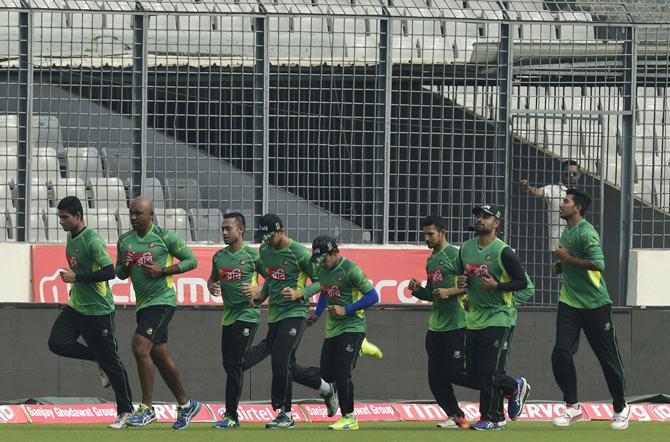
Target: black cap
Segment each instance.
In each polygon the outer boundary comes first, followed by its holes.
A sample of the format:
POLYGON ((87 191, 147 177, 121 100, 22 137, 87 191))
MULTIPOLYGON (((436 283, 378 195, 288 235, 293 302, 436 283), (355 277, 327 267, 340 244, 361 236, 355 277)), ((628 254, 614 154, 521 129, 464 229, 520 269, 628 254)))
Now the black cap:
POLYGON ((275 214, 269 213, 262 216, 258 224, 257 231, 257 238, 262 241, 266 241, 268 239, 277 231, 283 229, 283 224, 280 218, 275 214))
POLYGON ((493 216, 498 219, 502 219, 501 212, 498 207, 491 205, 486 204, 474 207, 472 211, 473 215, 478 216, 482 213, 489 214, 487 215, 493 216))
POLYGON ((334 250, 338 250, 336 240, 332 237, 325 235, 323 235, 318 237, 313 241, 312 246, 312 254, 311 261, 313 262, 317 261, 321 259, 327 254, 334 250))

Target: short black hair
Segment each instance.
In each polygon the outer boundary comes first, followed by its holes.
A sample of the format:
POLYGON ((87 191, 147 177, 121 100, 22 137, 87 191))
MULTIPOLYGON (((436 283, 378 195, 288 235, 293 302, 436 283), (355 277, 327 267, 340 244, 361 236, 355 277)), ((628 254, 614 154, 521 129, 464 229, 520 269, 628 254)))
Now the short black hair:
POLYGON ((577 161, 573 160, 566 160, 561 163, 561 170, 563 171, 568 170, 570 166, 575 166, 577 167, 579 171, 581 171, 581 167, 577 161))
POLYGON ((83 215, 83 207, 81 202, 78 197, 74 196, 67 196, 58 202, 57 209, 60 210, 65 210, 74 217, 78 212, 80 214, 80 218, 83 220, 84 216, 83 215))
POLYGON ((421 223, 422 228, 434 225, 441 231, 446 231, 446 220, 442 216, 438 215, 431 214, 423 219, 421 223))
POLYGON ((241 226, 242 230, 246 230, 246 223, 245 218, 243 214, 238 212, 229 212, 231 213, 226 213, 223 218, 226 219, 235 219, 235 222, 240 226, 241 226))
POLYGON ((581 207, 580 212, 581 216, 584 216, 591 203, 591 198, 584 192, 578 189, 571 188, 566 191, 566 195, 571 195, 575 205, 581 207))

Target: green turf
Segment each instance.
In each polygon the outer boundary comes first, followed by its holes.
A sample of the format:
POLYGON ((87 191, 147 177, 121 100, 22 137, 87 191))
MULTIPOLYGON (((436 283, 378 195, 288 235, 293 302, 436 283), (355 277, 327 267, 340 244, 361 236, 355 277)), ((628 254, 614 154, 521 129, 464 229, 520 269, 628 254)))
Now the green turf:
POLYGON ((511 423, 507 429, 500 431, 479 432, 464 430, 441 430, 436 428, 434 423, 400 423, 362 422, 360 430, 345 433, 326 430, 326 424, 298 424, 293 430, 266 430, 263 424, 243 424, 242 428, 231 430, 212 429, 211 424, 193 424, 187 430, 178 432, 171 429, 169 424, 158 424, 139 429, 112 430, 99 425, 0 425, 0 442, 30 442, 34 441, 65 442, 117 442, 124 440, 167 442, 174 441, 185 442, 211 440, 240 441, 248 442, 260 440, 287 442, 344 441, 392 441, 415 442, 432 441, 451 442, 477 440, 527 442, 575 442, 579 441, 598 442, 636 441, 647 442, 670 442, 670 423, 632 423, 627 431, 610 431, 608 422, 578 423, 568 428, 556 429, 548 423, 531 423, 523 422, 511 423))

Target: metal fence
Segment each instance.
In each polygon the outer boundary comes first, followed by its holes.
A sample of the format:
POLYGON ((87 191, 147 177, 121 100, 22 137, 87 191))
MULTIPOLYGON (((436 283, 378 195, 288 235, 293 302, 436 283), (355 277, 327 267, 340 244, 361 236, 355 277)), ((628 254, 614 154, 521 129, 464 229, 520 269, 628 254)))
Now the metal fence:
POLYGON ((54 207, 62 196, 74 194, 86 202, 85 219, 112 243, 129 227, 127 209, 130 198, 144 193, 155 200, 156 222, 176 231, 190 242, 221 243, 219 225, 225 212, 240 211, 252 221, 265 212, 275 212, 285 220, 289 235, 304 243, 327 231, 346 243, 420 244, 420 218, 437 212, 449 219, 449 240, 457 244, 470 237, 471 207, 486 201, 504 206, 503 236, 518 251, 538 286, 537 305, 555 302, 558 281, 547 272, 560 224, 554 211, 564 183, 585 189, 595 201, 587 217, 600 231, 608 263, 608 284, 620 303, 624 300, 628 252, 631 247, 667 247, 665 231, 670 228, 670 179, 666 145, 670 136, 668 66, 670 9, 663 1, 326 0, 112 1, 0 0, 0 211, 0 241, 63 242, 54 207), (578 171, 563 168, 571 160, 578 171))

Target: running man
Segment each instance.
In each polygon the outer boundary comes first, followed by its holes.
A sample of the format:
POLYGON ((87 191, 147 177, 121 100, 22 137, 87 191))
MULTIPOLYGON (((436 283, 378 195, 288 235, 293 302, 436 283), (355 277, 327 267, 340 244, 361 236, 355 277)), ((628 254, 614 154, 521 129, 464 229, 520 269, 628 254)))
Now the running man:
POLYGON ((513 293, 527 291, 529 279, 513 250, 495 235, 501 219, 501 212, 488 204, 473 208, 476 237, 464 242, 459 251, 459 270, 464 272, 458 278, 458 288, 467 288, 468 304, 466 339, 466 370, 472 386, 480 389, 480 420, 469 427, 474 430, 498 430, 505 427, 503 402, 505 396, 509 398, 508 415, 511 420, 516 420, 522 412, 525 401, 530 391, 530 384, 522 377, 515 379, 506 374, 507 359, 517 315, 513 293))
POLYGON ((577 398, 577 378, 573 357, 578 348, 582 329, 600 364, 613 401, 614 414, 609 427, 615 430, 628 429, 630 409, 625 400, 625 382, 623 364, 617 343, 615 329, 611 311, 611 302, 604 278, 605 261, 598 234, 592 225, 583 218, 591 203, 590 197, 581 190, 569 189, 560 206, 560 215, 568 223, 554 252, 560 262, 556 269, 563 274, 556 321, 556 338, 552 356, 552 367, 556 382, 563 393, 567 409, 553 421, 554 426, 564 427, 583 420, 583 412, 577 398))
POLYGON ((125 233, 118 240, 116 273, 121 280, 130 277, 136 295, 137 313, 136 313, 137 325, 132 341, 132 349, 136 360, 142 391, 142 402, 136 412, 128 421, 128 425, 140 427, 156 422, 156 413, 152 406, 155 369, 157 367, 161 376, 178 401, 178 416, 172 428, 176 430, 185 429, 201 407, 200 402, 189 398, 182 384, 179 371, 168 350, 168 325, 176 310, 176 295, 172 275, 186 272, 197 267, 197 261, 183 239, 174 233, 153 224, 153 202, 149 199, 140 195, 130 203, 130 219, 133 230, 125 233), (174 257, 180 261, 173 265, 174 257))
POLYGON ((432 311, 429 320, 429 327, 425 340, 425 345, 428 356, 428 379, 430 388, 436 401, 448 416, 447 420, 437 425, 443 429, 470 428, 464 413, 459 407, 453 388, 454 381, 461 376, 465 369, 465 351, 466 313, 464 307, 465 289, 457 288, 458 266, 458 249, 448 243, 446 237, 446 222, 441 216, 431 215, 421 221, 426 245, 433 250, 426 263, 427 283, 425 289, 416 278, 410 280, 408 288, 416 298, 432 302, 432 311))
POLYGON ((336 422, 327 427, 333 430, 355 430, 360 429, 354 411, 354 386, 352 380, 352 374, 367 328, 367 321, 363 310, 378 302, 379 298, 378 293, 358 265, 341 256, 335 239, 328 236, 319 236, 312 243, 312 261, 319 266, 317 273, 321 287, 321 291, 315 312, 306 317, 308 326, 314 324, 326 308, 328 309, 325 337, 322 347, 320 369, 324 381, 337 385, 337 391, 342 417, 336 422))
POLYGON ((291 414, 292 404, 292 381, 319 391, 328 408, 328 415, 333 416, 337 409, 337 396, 334 385, 327 383, 321 378, 319 367, 303 367, 296 364, 295 354, 306 326, 305 319, 309 305, 309 298, 321 291, 315 272, 315 267, 311 262, 311 254, 307 248, 289 238, 285 233, 281 219, 276 214, 267 214, 260 218, 258 229, 262 243, 259 252, 261 261, 266 270, 267 277, 260 294, 250 294, 250 299, 255 305, 259 305, 269 297, 268 330, 266 338, 258 344, 250 349, 245 359, 245 369, 251 368, 269 355, 271 359, 272 374, 271 401, 273 409, 279 410, 275 419, 265 426, 269 429, 288 429, 296 426, 291 414), (311 285, 306 284, 308 276, 311 280, 311 285))
POLYGON ((65 357, 98 362, 101 373, 102 386, 106 388, 111 384, 114 391, 117 405, 117 416, 115 422, 109 425, 110 428, 119 429, 125 428, 133 410, 131 392, 126 370, 118 354, 118 347, 115 335, 114 306, 113 297, 107 280, 114 279, 114 265, 105 245, 105 241, 92 229, 84 224, 82 204, 76 196, 67 196, 59 202, 57 207, 60 225, 67 232, 66 255, 69 269, 60 271, 61 280, 71 285, 68 303, 53 325, 48 342, 49 349, 55 354, 65 357), (85 345, 76 341, 80 336, 84 339, 85 345))
POLYGON ((212 261, 212 270, 208 283, 209 292, 215 296, 222 296, 223 306, 221 349, 224 369, 227 375, 226 386, 226 409, 221 419, 215 423, 215 427, 227 429, 236 428, 240 426, 237 410, 242 389, 245 359, 255 335, 260 319, 260 309, 250 304, 249 299, 258 289, 258 275, 266 276, 257 251, 245 244, 244 237, 246 223, 244 215, 240 213, 229 213, 224 216, 222 228, 225 247, 216 252, 212 261))

